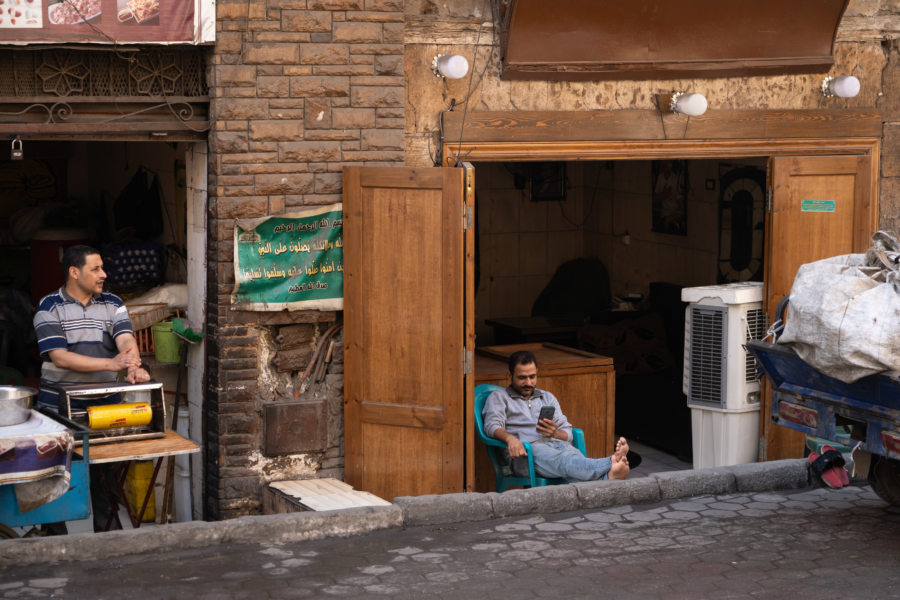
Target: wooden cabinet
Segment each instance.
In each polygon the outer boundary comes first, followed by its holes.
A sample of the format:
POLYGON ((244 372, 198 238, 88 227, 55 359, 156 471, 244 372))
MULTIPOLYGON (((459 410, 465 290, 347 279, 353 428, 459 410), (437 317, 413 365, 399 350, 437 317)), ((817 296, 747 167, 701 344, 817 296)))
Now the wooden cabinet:
MULTIPOLYGON (((588 455, 593 458, 611 455, 614 448, 615 380, 614 367, 612 358, 550 343, 533 343, 477 348, 474 363, 475 385, 488 384, 507 386, 509 382, 508 371, 508 357, 517 350, 529 350, 535 354, 538 364, 538 376, 537 387, 553 393, 559 401, 563 412, 573 426, 584 430, 588 455)), ((481 442, 476 439, 474 446, 475 491, 485 492, 494 490, 494 475, 487 453, 481 442)), ((474 436, 474 431, 469 431, 466 436, 474 436)))

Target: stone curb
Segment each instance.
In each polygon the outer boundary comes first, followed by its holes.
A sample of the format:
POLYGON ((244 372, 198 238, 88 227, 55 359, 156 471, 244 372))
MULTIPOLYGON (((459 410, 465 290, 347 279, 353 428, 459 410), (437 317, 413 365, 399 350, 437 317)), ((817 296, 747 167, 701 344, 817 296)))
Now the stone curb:
POLYGON ((217 522, 196 521, 146 529, 115 531, 98 536, 91 533, 64 536, 0 541, 0 565, 46 564, 60 561, 95 560, 139 553, 201 547, 222 543, 273 544, 334 537, 345 537, 391 528, 469 522, 535 514, 548 514, 632 504, 648 504, 662 500, 707 495, 806 488, 812 486, 807 461, 802 458, 715 468, 658 473, 645 477, 620 481, 601 481, 507 491, 503 493, 461 493, 394 498, 392 506, 356 508, 336 511, 308 512, 243 517, 217 522))
POLYGON ((319 539, 327 537, 346 537, 383 529, 403 526, 401 509, 393 505, 318 512, 303 512, 273 515, 249 516, 214 522, 195 521, 145 529, 121 530, 102 534, 86 533, 73 535, 0 541, 0 565, 24 565, 79 560, 95 560, 139 553, 201 547, 225 543, 244 543, 253 544, 263 542, 280 543, 319 539))

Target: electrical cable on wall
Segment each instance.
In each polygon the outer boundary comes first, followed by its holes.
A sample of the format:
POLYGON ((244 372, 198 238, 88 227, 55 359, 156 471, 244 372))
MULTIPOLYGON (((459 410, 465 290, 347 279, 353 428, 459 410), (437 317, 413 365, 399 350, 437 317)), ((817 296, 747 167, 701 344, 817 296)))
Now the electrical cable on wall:
MULTIPOLYGON (((467 114, 468 101, 473 91, 472 84, 474 79, 475 71, 474 67, 476 60, 482 31, 482 27, 479 27, 474 47, 472 63, 473 67, 470 71, 469 83, 465 100, 462 120, 460 124, 460 133, 457 152, 454 158, 455 164, 459 164, 464 157, 460 157, 462 146, 463 133, 467 114)), ((487 67, 490 62, 489 57, 493 55, 493 48, 496 42, 496 27, 492 22, 492 41, 490 53, 482 70, 482 77, 487 67)), ((484 5, 485 9, 490 13, 489 1, 485 0, 484 5)), ((482 79, 479 77, 479 86, 482 79)))

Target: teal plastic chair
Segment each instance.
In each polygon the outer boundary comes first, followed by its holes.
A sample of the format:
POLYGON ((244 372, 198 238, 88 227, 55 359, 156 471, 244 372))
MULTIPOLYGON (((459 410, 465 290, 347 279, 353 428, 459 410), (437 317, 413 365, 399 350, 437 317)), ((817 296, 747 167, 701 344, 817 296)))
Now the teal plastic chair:
MULTIPOLYGON (((512 474, 510 467, 506 463, 503 451, 508 447, 504 442, 487 436, 484 431, 483 418, 482 414, 485 401, 492 392, 504 388, 494 385, 480 385, 475 387, 474 394, 474 401, 475 425, 477 434, 486 447, 494 469, 496 483, 495 488, 497 492, 502 492, 514 486, 535 487, 570 483, 564 478, 546 478, 537 476, 534 467, 531 444, 523 442, 528 457, 529 477, 518 477, 512 474)), ((583 430, 573 427, 573 445, 586 457, 586 448, 583 430)))

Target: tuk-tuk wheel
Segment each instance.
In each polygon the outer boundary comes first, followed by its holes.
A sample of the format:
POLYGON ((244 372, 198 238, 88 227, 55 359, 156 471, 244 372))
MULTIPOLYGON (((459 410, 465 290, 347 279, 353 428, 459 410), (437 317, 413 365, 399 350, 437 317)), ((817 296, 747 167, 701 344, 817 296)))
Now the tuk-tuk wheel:
POLYGON ((871 466, 868 477, 868 481, 875 492, 879 497, 894 506, 900 506, 900 461, 878 456, 871 466))

